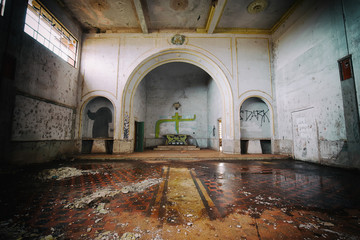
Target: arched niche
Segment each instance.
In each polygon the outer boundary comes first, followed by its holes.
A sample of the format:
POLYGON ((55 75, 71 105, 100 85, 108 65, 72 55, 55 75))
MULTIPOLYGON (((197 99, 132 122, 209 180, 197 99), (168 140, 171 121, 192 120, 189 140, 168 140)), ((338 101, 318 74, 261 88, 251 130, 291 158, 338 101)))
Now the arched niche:
POLYGON ((261 98, 255 97, 248 97, 242 104, 240 110, 240 123, 241 145, 242 153, 271 153, 272 124, 271 117, 271 109, 261 98))
POLYGON ((81 126, 82 128, 82 132, 81 136, 83 141, 82 142, 82 152, 85 153, 91 152, 94 140, 104 140, 104 145, 106 145, 106 152, 112 152, 111 148, 112 148, 110 141, 112 141, 114 134, 114 109, 113 105, 111 101, 104 97, 95 97, 88 101, 83 109, 82 114, 82 122, 81 126))

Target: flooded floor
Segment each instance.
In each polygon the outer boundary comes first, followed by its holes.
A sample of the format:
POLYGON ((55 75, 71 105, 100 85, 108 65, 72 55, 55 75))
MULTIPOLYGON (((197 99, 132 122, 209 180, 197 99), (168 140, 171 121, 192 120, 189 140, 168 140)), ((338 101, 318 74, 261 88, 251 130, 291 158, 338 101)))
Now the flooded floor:
POLYGON ((0 205, 0 239, 159 239, 356 239, 360 239, 360 176, 358 171, 343 170, 290 160, 274 160, 270 161, 206 162, 179 162, 133 161, 97 162, 86 161, 28 167, 23 169, 3 170, 0 174, 2 183, 0 205))

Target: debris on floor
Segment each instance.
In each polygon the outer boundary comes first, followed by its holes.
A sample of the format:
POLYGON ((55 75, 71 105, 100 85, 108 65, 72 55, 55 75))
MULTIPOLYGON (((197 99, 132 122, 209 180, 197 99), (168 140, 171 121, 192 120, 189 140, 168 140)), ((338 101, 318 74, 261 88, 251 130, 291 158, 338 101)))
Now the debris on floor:
POLYGON ((96 208, 96 212, 101 214, 105 214, 109 213, 109 210, 105 208, 105 204, 107 203, 99 203, 96 208))
POLYGON ((55 240, 57 239, 52 236, 52 235, 48 235, 44 237, 39 238, 41 239, 39 240, 55 240))
MULTIPOLYGON (((72 202, 64 206, 64 208, 74 209, 73 208, 79 209, 84 208, 94 203, 98 202, 102 199, 106 198, 110 198, 120 193, 124 193, 124 194, 132 192, 142 192, 148 188, 161 182, 162 181, 161 177, 160 179, 147 179, 138 183, 135 183, 124 187, 120 190, 116 190, 109 188, 104 188, 95 192, 91 194, 78 199, 76 199, 72 202)), ((97 210, 101 213, 106 213, 108 212, 104 209, 99 209, 97 210)), ((100 204, 96 207, 104 207, 104 204, 100 204)))
POLYGON ((141 182, 137 183, 127 186, 123 187, 121 190, 122 193, 137 192, 142 192, 146 189, 154 185, 158 184, 164 180, 160 178, 161 179, 148 179, 141 182))
POLYGON ((88 207, 90 205, 100 199, 105 198, 112 197, 120 193, 120 191, 109 188, 105 188, 100 190, 99 190, 91 194, 78 199, 76 199, 72 202, 64 206, 64 208, 72 209, 74 208, 79 209, 88 207))
POLYGON ((48 240, 53 239, 116 240, 209 239, 360 239, 360 191, 356 180, 360 174, 349 171, 284 160, 284 161, 248 161, 219 163, 215 161, 192 163, 123 161, 113 162, 84 162, 52 165, 42 177, 45 181, 30 181, 46 166, 39 166, 24 172, 0 175, 6 187, 0 188, 0 239, 27 239, 48 240), (263 171, 270 174, 257 174, 263 171), (54 181, 65 178, 69 180, 54 181))
POLYGON ((99 173, 97 171, 87 170, 81 170, 76 168, 70 167, 60 167, 62 168, 52 169, 46 169, 39 173, 37 177, 39 179, 43 181, 55 179, 57 180, 61 180, 72 177, 84 175, 82 174, 95 174, 99 173))
POLYGON ((121 240, 135 240, 141 238, 141 235, 137 233, 127 232, 125 233, 124 233, 120 239, 121 240))
POLYGON ((1 221, 0 224, 0 239, 38 239, 40 236, 39 232, 30 228, 26 226, 22 223, 15 223, 11 220, 6 220, 8 221, 1 221))
POLYGON ((119 233, 108 231, 107 231, 99 233, 96 237, 95 240, 119 240, 120 238, 118 234, 119 233))

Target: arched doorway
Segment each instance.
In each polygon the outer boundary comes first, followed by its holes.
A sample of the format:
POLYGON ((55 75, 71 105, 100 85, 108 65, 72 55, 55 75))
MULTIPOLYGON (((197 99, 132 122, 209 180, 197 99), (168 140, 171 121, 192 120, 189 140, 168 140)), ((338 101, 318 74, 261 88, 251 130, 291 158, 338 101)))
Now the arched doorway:
POLYGON ((140 62, 139 62, 130 75, 123 91, 122 100, 122 110, 120 120, 119 139, 121 140, 122 148, 133 150, 131 148, 134 144, 134 124, 133 107, 136 90, 141 81, 149 72, 157 67, 168 63, 177 62, 189 63, 202 69, 213 79, 219 90, 222 104, 222 110, 221 115, 223 130, 222 128, 223 138, 222 137, 223 152, 230 153, 234 153, 238 150, 235 147, 233 109, 233 97, 231 88, 228 80, 229 74, 218 60, 214 59, 206 53, 201 52, 194 49, 168 49, 146 57, 140 62), (126 143, 129 147, 123 147, 126 143))
POLYGON ((242 153, 247 154, 245 153, 254 154, 271 153, 271 139, 272 135, 271 128, 271 113, 269 108, 267 104, 261 99, 257 97, 250 97, 243 102, 240 109, 240 122, 241 144, 242 153))
POLYGON ((113 104, 107 98, 103 97, 95 97, 90 100, 83 109, 82 116, 82 153, 88 153, 92 152, 95 153, 100 152, 111 153, 112 151, 112 146, 114 134, 114 122, 113 124, 114 109, 113 104))

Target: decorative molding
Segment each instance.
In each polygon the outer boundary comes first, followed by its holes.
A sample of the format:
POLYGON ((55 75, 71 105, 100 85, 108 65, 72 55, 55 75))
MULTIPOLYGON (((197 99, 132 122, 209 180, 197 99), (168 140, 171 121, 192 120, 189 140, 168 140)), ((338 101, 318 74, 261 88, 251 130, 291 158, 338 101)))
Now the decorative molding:
POLYGON ((254 0, 248 5, 247 9, 248 13, 253 14, 257 14, 264 11, 267 8, 268 4, 267 0, 254 0))
POLYGON ((183 35, 178 34, 174 35, 171 39, 171 43, 174 45, 183 45, 185 42, 186 37, 183 35))

